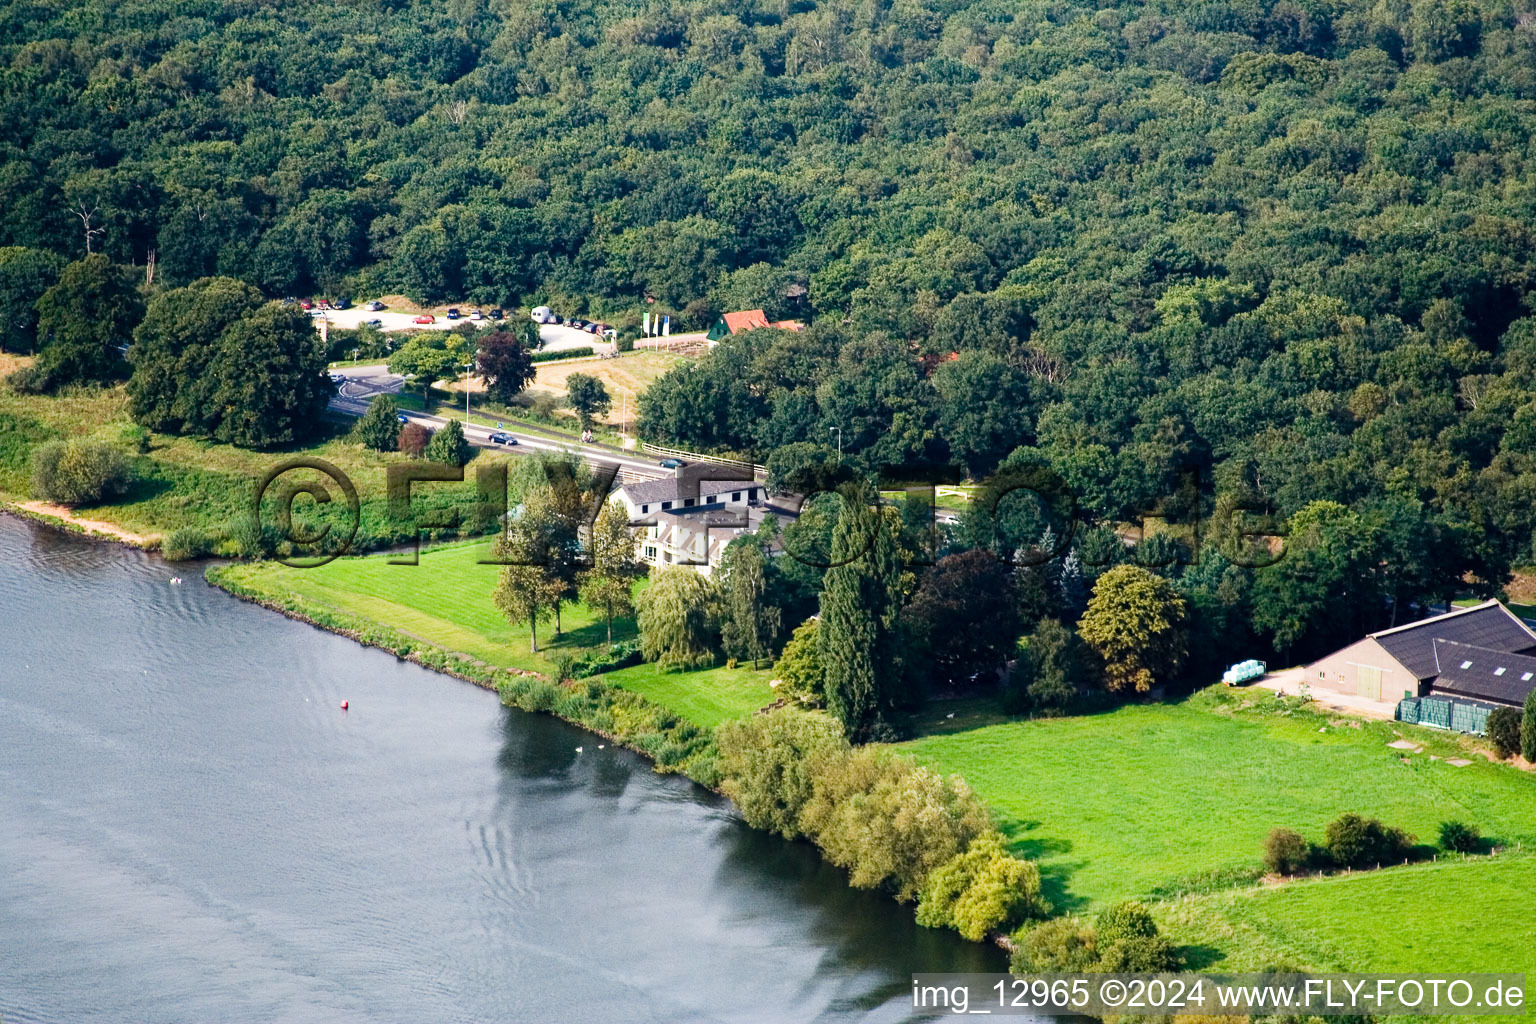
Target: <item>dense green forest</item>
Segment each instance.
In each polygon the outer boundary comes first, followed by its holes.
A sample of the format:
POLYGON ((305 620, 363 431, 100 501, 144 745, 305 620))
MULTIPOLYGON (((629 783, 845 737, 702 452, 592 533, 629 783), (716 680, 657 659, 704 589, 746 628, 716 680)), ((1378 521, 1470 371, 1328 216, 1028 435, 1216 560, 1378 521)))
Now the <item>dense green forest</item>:
POLYGON ((1089 519, 1133 518, 1198 472, 1209 511, 1219 497, 1264 503, 1298 532, 1291 591, 1248 577, 1202 562, 1184 586, 1214 595, 1286 651, 1474 587, 1495 590, 1511 565, 1530 562, 1536 477, 1535 143, 1536 14, 1502 0, 1218 0, 1090 5, 982 0, 687 4, 359 0, 355 3, 56 0, 0 10, 0 244, 53 254, 2 260, 0 292, 26 291, 91 250, 140 268, 154 258, 157 287, 228 274, 274 297, 316 291, 511 304, 539 300, 614 316, 654 302, 700 328, 722 309, 753 307, 812 321, 807 334, 752 333, 663 378, 646 398, 641 425, 652 439, 758 454, 834 440, 861 466, 952 459, 980 477, 1004 462, 1047 465, 1072 484, 1089 519))

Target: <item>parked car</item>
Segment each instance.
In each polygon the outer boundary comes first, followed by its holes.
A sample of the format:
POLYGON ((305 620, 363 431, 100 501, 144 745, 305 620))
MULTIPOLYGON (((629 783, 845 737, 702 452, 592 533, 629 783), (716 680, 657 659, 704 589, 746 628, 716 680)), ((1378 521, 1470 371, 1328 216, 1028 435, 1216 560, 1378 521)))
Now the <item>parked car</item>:
POLYGON ((481 310, 475 308, 469 315, 469 319, 472 321, 480 321, 484 319, 484 316, 481 310))
POLYGON ((559 319, 548 306, 539 306, 532 310, 530 315, 533 322, 541 324, 555 323, 559 319))
POLYGON ((409 422, 409 418, 405 414, 397 412, 397 421, 402 424, 409 422))
POLYGON ((361 322, 366 326, 378 328, 382 328, 384 322, 380 319, 375 318, 361 322))
POLYGON ((567 325, 578 330, 585 330, 589 322, 579 318, 574 318, 567 323, 567 325))
POLYGON ((326 318, 326 311, 322 309, 311 309, 308 314, 313 318, 318 319, 326 318))
POLYGON ((659 464, 662 468, 675 469, 683 467, 685 464, 682 460, 670 457, 660 461, 659 464))
POLYGON ((493 444, 504 445, 517 445, 517 439, 503 432, 496 432, 491 434, 489 439, 493 444))
POLYGON ((435 323, 435 317, 430 314, 422 314, 413 318, 413 323, 420 324, 431 324, 435 323))
POLYGON ((328 300, 323 298, 317 301, 318 308, 322 310, 328 310, 332 308, 328 300))
POLYGON ((365 308, 369 311, 377 312, 385 310, 386 308, 385 304, 377 300, 373 300, 367 304, 365 308))
POLYGON ((338 298, 332 301, 333 308, 337 310, 345 310, 351 307, 352 304, 348 298, 338 298))
POLYGON ((504 311, 498 308, 490 310, 489 318, 494 321, 498 321, 503 320, 505 316, 504 311))
POLYGON ((461 314, 460 310, 455 307, 449 307, 446 312, 446 318, 449 320, 456 320, 460 318, 461 314))
POLYGON ((307 311, 313 309, 313 304, 310 300, 306 299, 299 302, 299 307, 307 311))

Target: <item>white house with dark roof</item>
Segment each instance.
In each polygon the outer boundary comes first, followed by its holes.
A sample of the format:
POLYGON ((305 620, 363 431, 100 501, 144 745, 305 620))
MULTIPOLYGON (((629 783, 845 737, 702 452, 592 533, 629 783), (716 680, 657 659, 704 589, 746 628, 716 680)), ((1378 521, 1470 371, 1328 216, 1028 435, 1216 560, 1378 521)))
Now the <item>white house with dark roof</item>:
POLYGON ((745 468, 699 462, 682 465, 669 477, 626 484, 613 492, 612 499, 623 504, 632 523, 648 519, 659 513, 703 507, 746 506, 753 501, 767 501, 767 487, 745 468))
POLYGON ((1494 600, 1371 634, 1307 666, 1302 679, 1313 688, 1334 691, 1381 703, 1388 711, 1404 698, 1445 696, 1519 707, 1536 685, 1536 633, 1499 601, 1494 600))
POLYGON ((797 508, 771 502, 765 483, 755 478, 749 469, 705 463, 688 463, 676 469, 671 477, 627 484, 613 491, 610 500, 623 505, 636 535, 636 556, 653 568, 687 564, 706 576, 713 573, 730 541, 744 532, 755 531, 769 514, 788 521, 798 516, 797 508))

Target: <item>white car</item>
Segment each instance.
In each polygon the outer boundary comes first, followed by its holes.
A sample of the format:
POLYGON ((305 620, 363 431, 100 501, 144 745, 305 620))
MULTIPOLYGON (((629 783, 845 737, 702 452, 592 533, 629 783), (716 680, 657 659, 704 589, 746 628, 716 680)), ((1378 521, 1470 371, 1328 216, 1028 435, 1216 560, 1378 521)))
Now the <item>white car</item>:
POLYGON ((484 316, 481 310, 475 309, 469 315, 469 319, 472 321, 480 321, 484 319, 484 316))
POLYGON ((530 314, 533 322, 541 324, 549 324, 556 323, 558 319, 549 307, 545 306, 540 306, 533 309, 530 314))

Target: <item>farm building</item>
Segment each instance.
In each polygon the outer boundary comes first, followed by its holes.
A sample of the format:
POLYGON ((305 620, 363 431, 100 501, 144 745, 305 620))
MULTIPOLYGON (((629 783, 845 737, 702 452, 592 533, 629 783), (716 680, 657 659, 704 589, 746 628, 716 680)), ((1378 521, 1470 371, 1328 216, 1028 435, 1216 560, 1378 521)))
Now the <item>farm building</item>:
POLYGON ((765 328, 799 331, 804 330, 804 324, 798 321, 790 320, 770 322, 762 309, 724 313, 711 328, 705 337, 712 343, 719 342, 725 338, 742 331, 765 328))
MULTIPOLYGON (((1384 712, 1425 705, 1434 714, 1445 713, 1447 729, 1454 706, 1468 703, 1478 726, 1464 731, 1477 731, 1489 708, 1500 705, 1519 706, 1536 686, 1536 633, 1499 602, 1490 601, 1383 631, 1376 632, 1307 666, 1303 678, 1309 686, 1380 703, 1384 712)), ((1433 718, 1424 724, 1443 724, 1433 718)))

